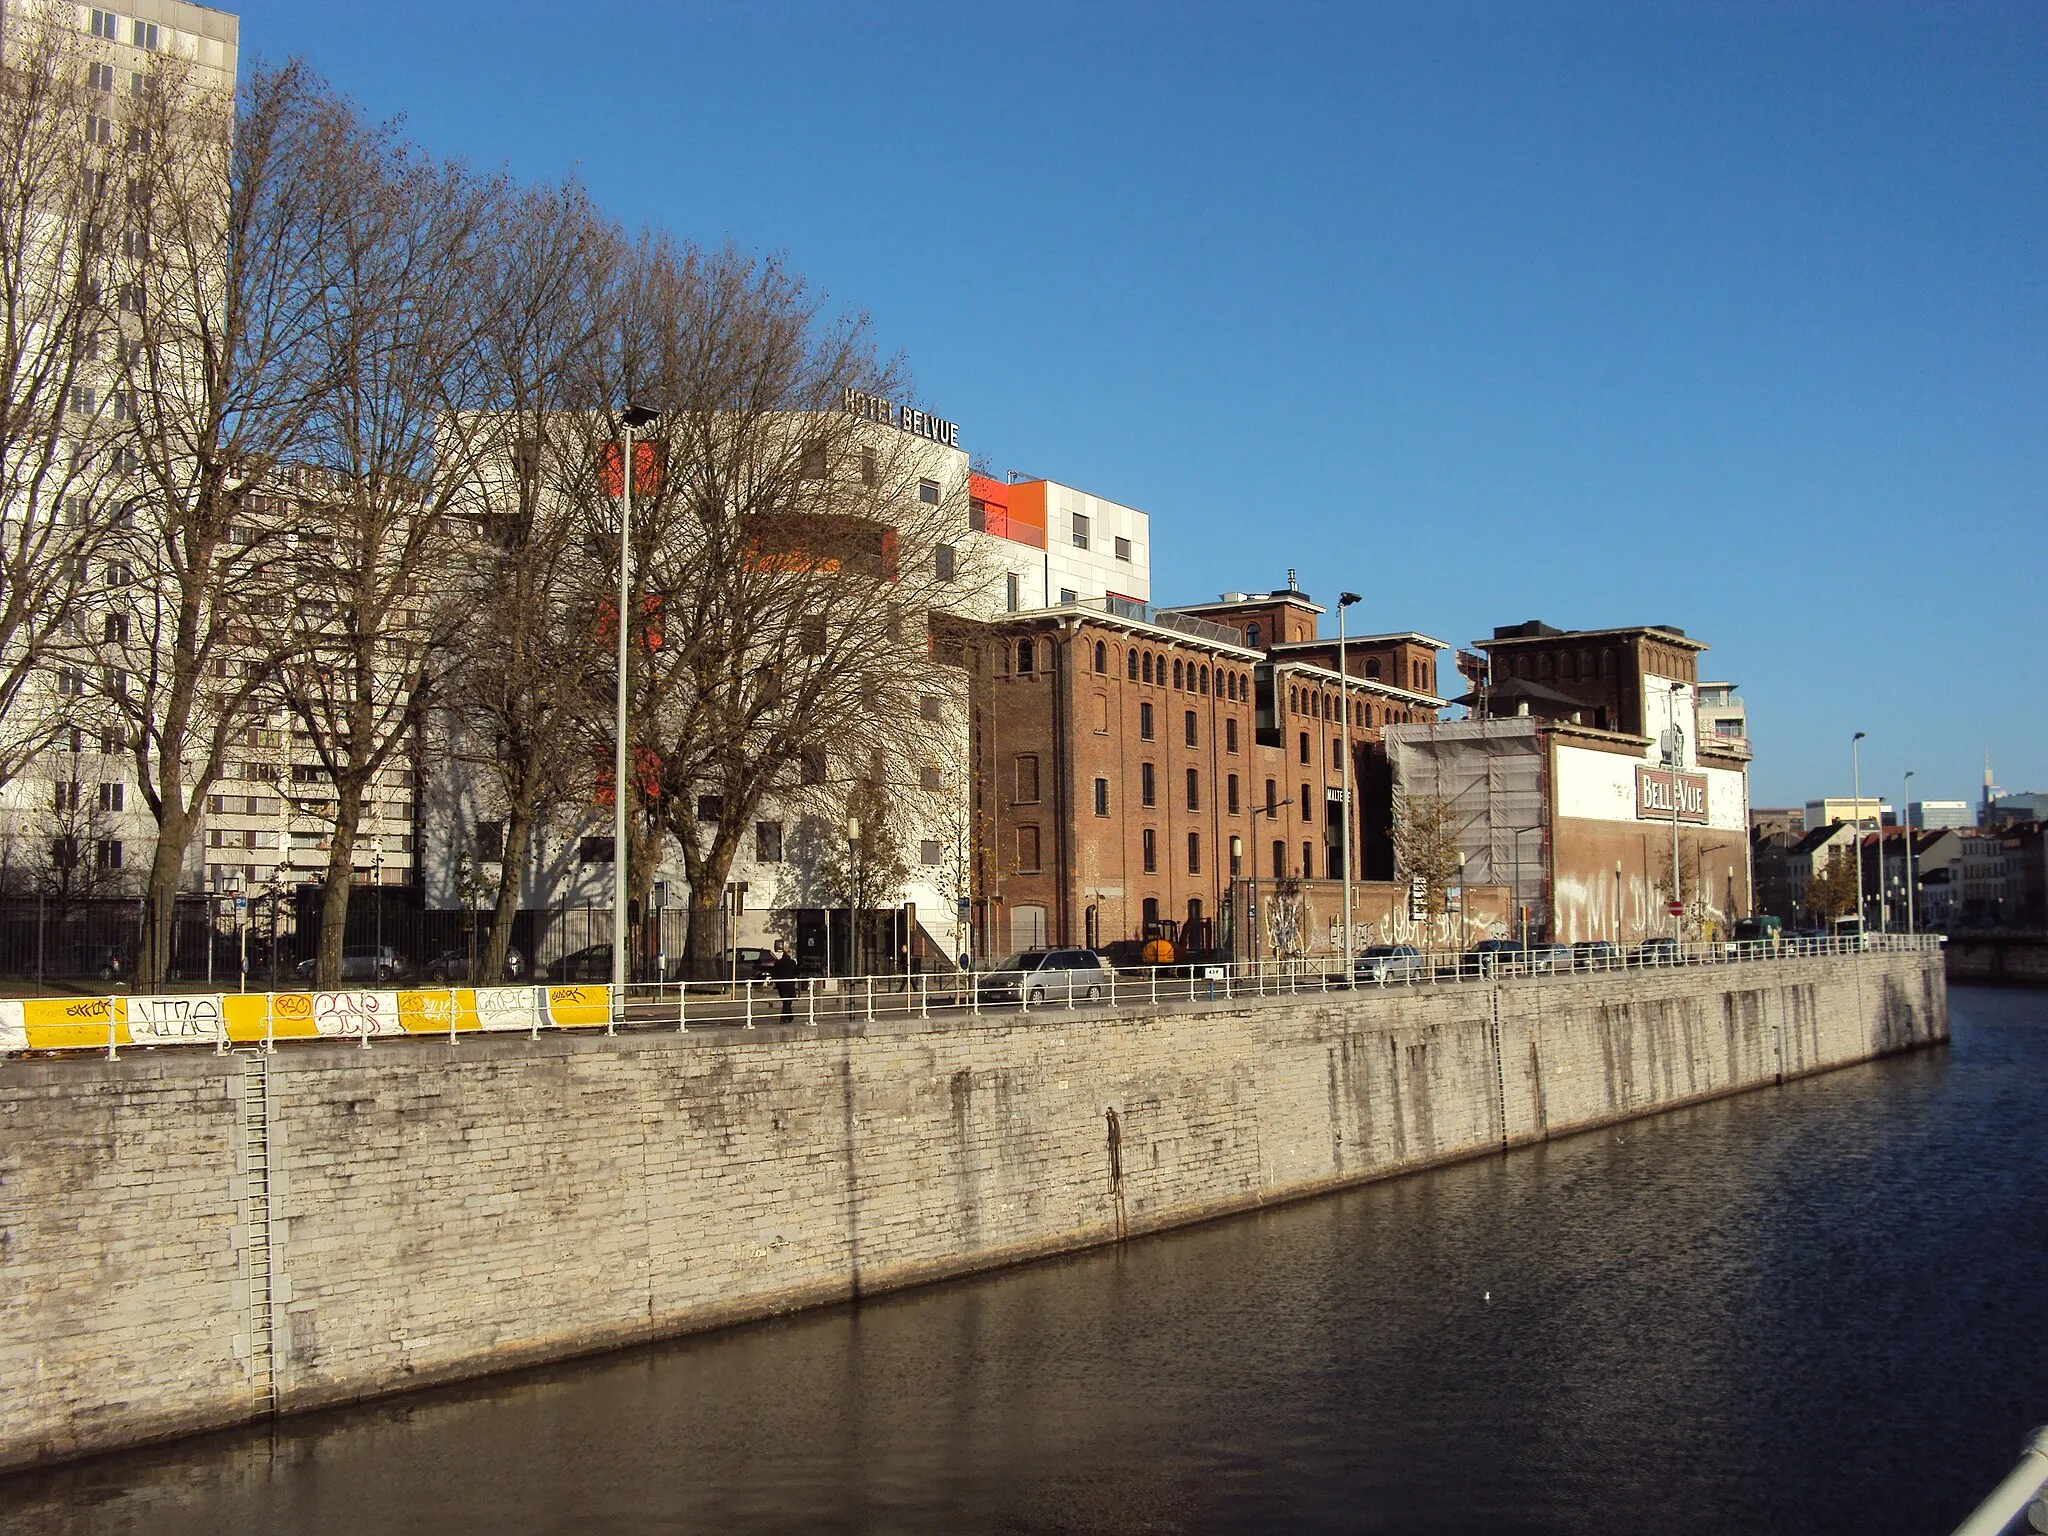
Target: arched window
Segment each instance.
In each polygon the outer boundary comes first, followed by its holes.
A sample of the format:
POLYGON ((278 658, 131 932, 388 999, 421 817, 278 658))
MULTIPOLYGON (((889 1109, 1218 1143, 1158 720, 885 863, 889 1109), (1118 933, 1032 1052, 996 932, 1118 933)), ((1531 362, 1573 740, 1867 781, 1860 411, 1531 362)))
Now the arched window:
POLYGON ((1290 686, 1289 695, 1289 712, 1299 714, 1299 700, 1297 688, 1290 686))
POLYGON ((1261 648, 1261 627, 1255 623, 1248 626, 1246 633, 1247 646, 1255 650, 1261 648))
POLYGON ((1377 679, 1381 677, 1382 673, 1381 663, 1376 657, 1366 662, 1365 674, 1368 678, 1377 679))
POLYGON ((1302 873, 1304 879, 1313 879, 1313 843, 1305 841, 1302 845, 1302 873))
POLYGON ((1126 652, 1127 673, 1129 680, 1137 680, 1139 676, 1139 652, 1134 648, 1126 652))
POLYGON ((1144 653, 1142 664, 1142 680, 1148 684, 1153 681, 1152 664, 1152 658, 1150 653, 1144 653))
POLYGON ((1034 642, 1028 638, 1019 642, 1017 650, 1016 671, 1020 675, 1033 673, 1034 669, 1034 642))
POLYGON ((1108 669, 1108 654, 1105 642, 1098 640, 1094 647, 1094 670, 1099 674, 1106 673, 1108 669))
POLYGON ((1175 658, 1172 665, 1173 687, 1179 690, 1183 685, 1183 664, 1179 658, 1175 658))
POLYGON ((1373 713, 1371 704, 1368 701, 1363 707, 1363 724, 1368 728, 1373 725, 1373 713))
POLYGON ((1601 673, 1602 677, 1612 677, 1615 672, 1615 666, 1616 654, 1612 647, 1602 649, 1600 661, 1601 673))
POLYGON ((1209 694, 1209 668, 1204 664, 1200 669, 1199 676, 1199 693, 1205 697, 1209 694))
POLYGON ((1308 733, 1304 731, 1299 734, 1299 757, 1301 762, 1305 764, 1310 761, 1310 743, 1308 733))

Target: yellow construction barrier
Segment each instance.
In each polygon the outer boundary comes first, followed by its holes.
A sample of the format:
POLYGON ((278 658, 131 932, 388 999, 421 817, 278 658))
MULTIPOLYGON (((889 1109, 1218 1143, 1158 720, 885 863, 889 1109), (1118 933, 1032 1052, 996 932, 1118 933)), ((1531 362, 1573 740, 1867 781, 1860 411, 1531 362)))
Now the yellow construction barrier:
POLYGON ((596 985, 270 993, 219 993, 20 999, 0 999, 0 1055, 25 1051, 113 1051, 125 1046, 246 1045, 317 1039, 366 1041, 384 1037, 603 1028, 612 1022, 611 988, 596 985))

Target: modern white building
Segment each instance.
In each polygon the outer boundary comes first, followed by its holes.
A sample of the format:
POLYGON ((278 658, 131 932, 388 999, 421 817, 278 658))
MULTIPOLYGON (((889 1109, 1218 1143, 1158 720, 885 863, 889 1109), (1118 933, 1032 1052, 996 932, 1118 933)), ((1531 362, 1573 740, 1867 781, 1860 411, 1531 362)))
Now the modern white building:
POLYGON ((1925 800, 1910 803, 1908 807, 1909 825, 1915 829, 1926 830, 1962 829, 1975 825, 1974 807, 1968 802, 1957 800, 1925 800))

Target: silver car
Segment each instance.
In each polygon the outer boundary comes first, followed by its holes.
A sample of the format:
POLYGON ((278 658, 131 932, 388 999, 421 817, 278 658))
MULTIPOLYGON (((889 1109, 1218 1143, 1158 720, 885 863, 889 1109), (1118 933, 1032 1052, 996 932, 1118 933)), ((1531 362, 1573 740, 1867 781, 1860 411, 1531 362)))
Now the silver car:
POLYGON ((1108 1000, 1112 994, 1112 974, 1098 955, 1087 949, 1045 949, 1020 952, 1007 957, 998 967, 977 977, 977 996, 983 1004, 1021 1002, 1029 1006, 1108 1000))

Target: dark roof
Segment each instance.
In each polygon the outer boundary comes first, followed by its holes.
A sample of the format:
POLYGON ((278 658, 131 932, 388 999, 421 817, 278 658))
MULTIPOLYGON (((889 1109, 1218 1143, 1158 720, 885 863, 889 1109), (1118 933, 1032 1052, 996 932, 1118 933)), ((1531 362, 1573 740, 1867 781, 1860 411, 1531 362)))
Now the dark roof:
POLYGON ((1840 830, 1848 825, 1846 822, 1834 821, 1823 827, 1808 832, 1792 845, 1788 852, 1795 854, 1811 853, 1822 846, 1840 830))
MULTIPOLYGON (((1484 693, 1489 701, 1522 700, 1559 706, 1575 710, 1585 710, 1591 707, 1581 700, 1536 683, 1521 679, 1509 678, 1494 685, 1484 693)), ((1481 694, 1476 691, 1448 701, 1453 704, 1473 706, 1481 699, 1481 694)))

